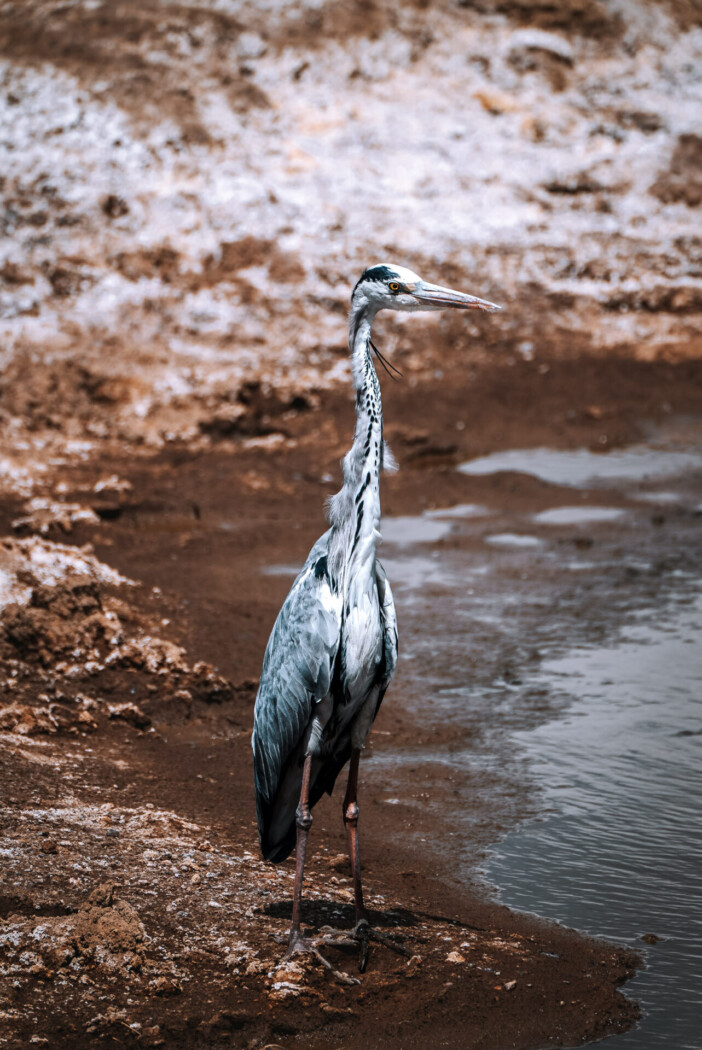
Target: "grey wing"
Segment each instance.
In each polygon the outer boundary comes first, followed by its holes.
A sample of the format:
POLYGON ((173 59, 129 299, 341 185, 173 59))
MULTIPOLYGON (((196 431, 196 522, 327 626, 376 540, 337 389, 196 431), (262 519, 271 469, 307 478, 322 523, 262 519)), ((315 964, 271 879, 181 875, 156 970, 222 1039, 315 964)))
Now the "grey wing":
POLYGON ((383 628, 383 659, 380 683, 381 699, 392 679, 396 668, 398 653, 398 633, 395 606, 391 588, 383 567, 380 562, 376 560, 376 574, 381 621, 383 628))
POLYGON ((252 744, 254 755, 254 772, 259 830, 264 857, 274 852, 274 843, 267 843, 267 835, 277 791, 287 763, 303 740, 312 715, 314 704, 329 694, 340 638, 342 602, 331 587, 326 564, 328 532, 315 545, 283 604, 268 642, 255 706, 252 744))

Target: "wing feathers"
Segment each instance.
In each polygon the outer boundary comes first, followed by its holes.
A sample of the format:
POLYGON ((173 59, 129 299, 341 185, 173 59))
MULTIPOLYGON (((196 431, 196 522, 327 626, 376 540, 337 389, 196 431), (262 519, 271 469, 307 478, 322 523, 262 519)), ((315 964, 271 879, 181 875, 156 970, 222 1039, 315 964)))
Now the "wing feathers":
POLYGON ((325 553, 327 533, 312 550, 280 611, 267 646, 254 714, 254 728, 252 740, 259 829, 263 850, 266 855, 266 835, 273 803, 286 766, 305 736, 315 702, 323 700, 329 693, 341 631, 341 598, 334 594, 326 571, 315 572, 316 566, 325 553))
POLYGON ((358 704, 362 705, 368 687, 377 688, 376 714, 395 669, 397 657, 397 627, 392 593, 381 564, 376 562, 375 581, 369 592, 360 595, 360 604, 352 608, 348 622, 343 620, 342 599, 330 580, 326 557, 329 532, 316 543, 285 601, 274 626, 266 651, 254 714, 253 749, 258 824, 263 856, 276 862, 284 859, 295 846, 295 811, 299 796, 298 769, 303 759, 307 733, 315 706, 331 696, 334 707, 325 734, 325 752, 314 759, 310 801, 313 806, 325 790, 331 793, 335 780, 350 754, 352 728, 358 704), (357 675, 380 659, 370 687, 367 680, 361 697, 356 695, 361 687, 353 688, 357 675), (354 668, 345 666, 350 642, 354 668), (383 635, 378 653, 378 630, 383 635))

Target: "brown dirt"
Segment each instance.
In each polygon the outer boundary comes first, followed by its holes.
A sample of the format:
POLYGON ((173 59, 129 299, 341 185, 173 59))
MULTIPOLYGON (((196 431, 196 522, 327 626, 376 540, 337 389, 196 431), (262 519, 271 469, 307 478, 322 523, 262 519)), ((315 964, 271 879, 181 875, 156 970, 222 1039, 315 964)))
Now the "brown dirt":
POLYGON ((702 137, 694 134, 680 135, 671 159, 669 171, 662 174, 653 185, 651 192, 665 203, 682 202, 691 208, 698 208, 702 203, 702 137))

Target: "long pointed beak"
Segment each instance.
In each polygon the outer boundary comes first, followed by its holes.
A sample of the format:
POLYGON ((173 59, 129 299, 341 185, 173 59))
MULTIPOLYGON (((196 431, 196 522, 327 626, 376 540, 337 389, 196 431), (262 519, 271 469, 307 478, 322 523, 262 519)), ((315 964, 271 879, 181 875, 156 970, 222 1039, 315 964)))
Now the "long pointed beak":
POLYGON ((451 308, 480 310, 488 312, 500 311, 502 307, 491 302, 457 291, 440 286, 423 282, 410 292, 414 298, 431 309, 451 308))

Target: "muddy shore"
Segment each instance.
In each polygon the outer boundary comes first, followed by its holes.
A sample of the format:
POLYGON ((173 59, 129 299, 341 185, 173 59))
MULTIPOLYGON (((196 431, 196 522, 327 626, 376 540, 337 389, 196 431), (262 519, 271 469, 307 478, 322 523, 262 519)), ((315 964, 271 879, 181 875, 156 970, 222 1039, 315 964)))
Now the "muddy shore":
MULTIPOLYGON (((339 477, 338 459, 351 430, 353 405, 344 391, 303 410, 286 408, 279 418, 281 439, 272 445, 238 436, 203 454, 184 449, 144 460, 117 458, 61 470, 53 479, 65 503, 90 509, 94 521, 26 523, 16 501, 2 504, 4 578, 32 591, 28 601, 6 605, 3 622, 2 778, 4 879, 2 901, 4 1046, 25 1046, 33 1035, 53 1046, 132 1045, 199 1046, 427 1046, 529 1047, 572 1044, 627 1028, 638 1010, 618 989, 637 962, 629 953, 503 909, 453 871, 448 854, 431 846, 432 819, 426 818, 427 852, 403 842, 402 818, 389 813, 370 761, 363 766, 363 850, 371 905, 379 925, 396 928, 410 953, 409 961, 378 947, 360 985, 346 988, 309 963, 280 968, 281 950, 270 935, 286 930, 292 866, 268 867, 257 856, 248 744, 256 677, 267 634, 289 581, 261 569, 300 561, 323 525, 323 501, 339 477), (59 551, 76 555, 52 580, 42 582, 47 561, 56 569, 59 551)), ((384 483, 384 510, 395 515, 478 500, 530 507, 537 494, 516 474, 473 479, 455 471, 454 464, 479 452, 536 445, 601 447, 603 435, 619 444, 635 438, 643 418, 701 411, 702 373, 699 365, 588 361, 493 367, 460 382, 461 356, 447 353, 445 377, 415 388, 404 382, 386 390, 386 412, 401 470, 384 483)), ((313 925, 351 921, 349 881, 337 798, 317 808, 305 919, 313 925)), ((494 793, 495 770, 476 770, 462 802, 476 809, 474 859, 530 807, 522 789, 494 793)), ((404 713, 401 677, 375 726, 371 748, 408 749, 422 734, 440 741, 441 727, 417 724, 404 713)), ((455 790, 448 782, 416 783, 409 772, 404 787, 409 796, 455 790)), ((335 965, 354 975, 354 960, 335 953, 335 965)))

